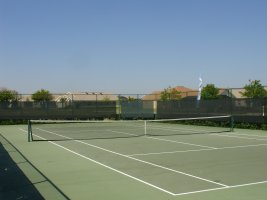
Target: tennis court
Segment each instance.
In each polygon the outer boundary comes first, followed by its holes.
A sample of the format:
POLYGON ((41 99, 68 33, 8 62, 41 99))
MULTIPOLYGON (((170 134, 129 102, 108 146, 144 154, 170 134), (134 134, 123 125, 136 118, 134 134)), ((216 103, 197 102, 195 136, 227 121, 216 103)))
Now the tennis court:
POLYGON ((0 126, 1 144, 14 149, 10 153, 19 152, 19 158, 24 160, 20 166, 23 172, 42 196, 47 199, 163 199, 189 200, 190 199, 266 199, 267 193, 266 189, 267 183, 267 131, 236 129, 232 132, 229 127, 211 127, 162 122, 152 121, 124 121, 99 123, 99 122, 87 123, 83 122, 75 123, 38 123, 30 125, 31 142, 26 141, 30 131, 28 125, 0 126))

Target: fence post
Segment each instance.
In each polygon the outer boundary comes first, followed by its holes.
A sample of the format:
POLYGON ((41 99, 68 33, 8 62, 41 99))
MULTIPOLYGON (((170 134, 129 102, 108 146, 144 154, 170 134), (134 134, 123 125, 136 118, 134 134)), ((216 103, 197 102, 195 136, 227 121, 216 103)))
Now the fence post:
POLYGON ((262 123, 262 128, 265 129, 265 106, 263 101, 262 112, 262 118, 263 122, 262 120, 263 125, 262 123))
POLYGON ((118 99, 116 103, 116 112, 118 119, 121 119, 121 96, 119 93, 118 98, 118 99))
POLYGON ((229 90, 227 91, 229 91, 230 103, 230 114, 233 118, 233 105, 234 107, 233 103, 234 103, 233 99, 233 95, 232 88, 229 90))
POLYGON ((96 98, 95 109, 95 116, 98 116, 95 118, 99 118, 98 113, 98 95, 96 92, 95 96, 96 94, 96 98))
POLYGON ((74 119, 74 101, 73 94, 71 94, 71 113, 72 117, 71 115, 72 119, 74 119))

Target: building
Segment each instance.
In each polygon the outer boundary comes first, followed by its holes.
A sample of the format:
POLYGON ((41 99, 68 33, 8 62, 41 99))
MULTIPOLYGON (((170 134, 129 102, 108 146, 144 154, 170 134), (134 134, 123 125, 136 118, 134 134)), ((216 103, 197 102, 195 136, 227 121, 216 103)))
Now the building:
MULTIPOLYGON (((196 97, 198 93, 196 90, 193 90, 189 88, 182 86, 176 86, 174 89, 179 92, 181 93, 181 98, 189 98, 196 97)), ((150 94, 146 95, 141 99, 145 100, 161 100, 161 93, 165 90, 160 90, 162 91, 155 91, 150 94)))

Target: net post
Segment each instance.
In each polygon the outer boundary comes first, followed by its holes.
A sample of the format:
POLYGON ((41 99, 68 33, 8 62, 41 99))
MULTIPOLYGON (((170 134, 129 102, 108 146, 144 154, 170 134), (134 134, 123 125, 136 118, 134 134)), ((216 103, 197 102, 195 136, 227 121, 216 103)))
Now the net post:
POLYGON ((234 130, 234 118, 231 114, 230 119, 230 132, 233 132, 234 130))
POLYGON ((28 120, 28 142, 31 142, 32 140, 32 129, 31 122, 32 121, 28 120))

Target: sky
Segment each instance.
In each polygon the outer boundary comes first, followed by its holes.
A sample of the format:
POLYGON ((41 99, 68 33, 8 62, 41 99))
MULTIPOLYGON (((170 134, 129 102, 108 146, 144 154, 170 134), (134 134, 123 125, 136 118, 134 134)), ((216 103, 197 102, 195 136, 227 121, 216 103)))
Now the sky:
POLYGON ((146 94, 169 87, 182 86, 197 89, 200 74, 204 85, 211 83, 220 88, 234 88, 243 87, 251 80, 261 80, 262 85, 267 85, 267 0, 262 0, 0 0, 0 86, 23 93, 32 93, 40 89, 46 89, 54 93, 82 91, 97 92, 107 92, 119 94, 126 94, 133 93, 146 94))

